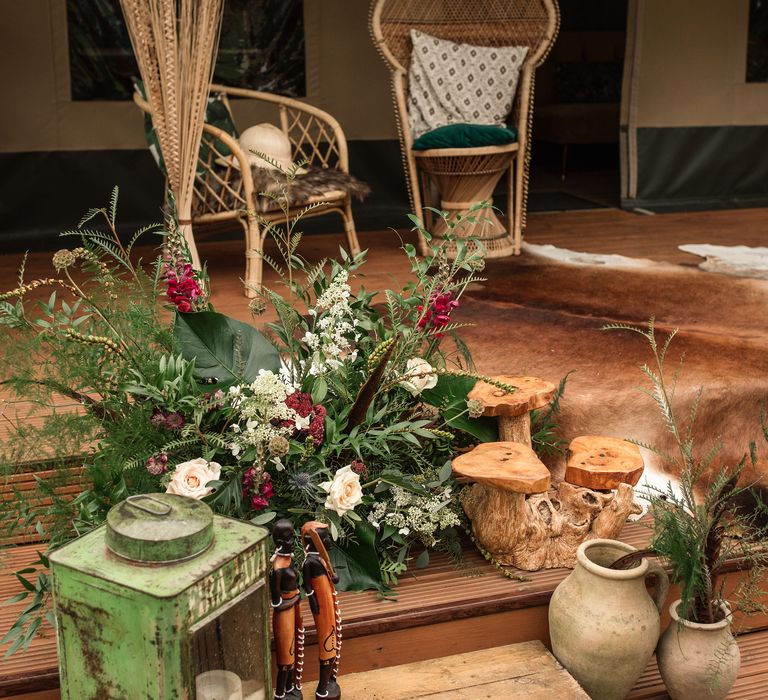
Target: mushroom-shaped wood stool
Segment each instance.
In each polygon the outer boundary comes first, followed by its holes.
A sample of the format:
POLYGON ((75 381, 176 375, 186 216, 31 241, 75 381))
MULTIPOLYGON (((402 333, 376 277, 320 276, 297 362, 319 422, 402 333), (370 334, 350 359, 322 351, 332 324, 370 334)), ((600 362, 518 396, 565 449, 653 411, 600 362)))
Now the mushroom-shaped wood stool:
POLYGON ((640 507, 635 503, 632 485, 620 480, 615 490, 607 490, 623 464, 631 463, 622 452, 609 450, 610 443, 586 443, 602 445, 595 455, 602 462, 603 476, 592 481, 596 486, 591 488, 563 481, 551 488, 549 472, 530 447, 517 442, 482 443, 471 451, 455 458, 452 463, 454 473, 460 481, 476 482, 462 494, 462 504, 472 524, 472 531, 479 545, 490 553, 498 563, 533 571, 543 568, 570 567, 575 565, 577 547, 587 539, 616 537, 621 531, 629 514, 640 513, 640 507), (616 454, 615 463, 610 463, 609 455, 616 454), (610 480, 603 475, 610 474, 610 480))
POLYGON ((618 438, 598 436, 581 436, 574 439, 570 444, 564 480, 572 484, 595 490, 615 490, 621 484, 637 485, 644 468, 644 462, 638 446, 618 438))
POLYGON ((482 443, 469 452, 458 456, 452 462, 453 472, 458 478, 475 482, 462 499, 464 509, 472 523, 472 530, 477 542, 503 564, 515 564, 514 552, 518 541, 525 531, 524 522, 526 518, 526 495, 546 493, 550 486, 551 477, 548 469, 527 445, 508 441, 491 443, 482 443))
POLYGON ((510 393, 494 385, 479 381, 467 396, 468 400, 479 400, 484 406, 483 416, 499 417, 499 440, 521 443, 531 447, 530 411, 546 406, 551 401, 556 389, 554 384, 534 377, 505 375, 492 377, 495 381, 515 387, 515 391, 510 393))

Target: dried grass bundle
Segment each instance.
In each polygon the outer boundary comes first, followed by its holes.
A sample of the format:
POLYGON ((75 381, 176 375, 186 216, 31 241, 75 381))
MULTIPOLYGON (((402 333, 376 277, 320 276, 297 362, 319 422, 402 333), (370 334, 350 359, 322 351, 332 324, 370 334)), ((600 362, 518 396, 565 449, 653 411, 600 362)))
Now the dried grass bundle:
POLYGON ((204 118, 217 51, 223 10, 223 0, 121 0, 121 4, 152 114, 167 172, 169 186, 175 197, 181 229, 189 245, 195 268, 200 267, 190 221, 196 165, 204 118))

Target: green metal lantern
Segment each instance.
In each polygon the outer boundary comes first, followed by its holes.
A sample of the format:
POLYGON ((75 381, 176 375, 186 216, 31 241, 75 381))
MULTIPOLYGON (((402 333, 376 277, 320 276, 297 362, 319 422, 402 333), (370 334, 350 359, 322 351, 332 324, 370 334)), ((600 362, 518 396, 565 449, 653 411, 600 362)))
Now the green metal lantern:
POLYGON ((110 510, 106 524, 59 549, 50 556, 57 627, 62 700, 263 700, 271 697, 266 531, 251 524, 214 515, 206 503, 170 494, 132 496, 110 510))

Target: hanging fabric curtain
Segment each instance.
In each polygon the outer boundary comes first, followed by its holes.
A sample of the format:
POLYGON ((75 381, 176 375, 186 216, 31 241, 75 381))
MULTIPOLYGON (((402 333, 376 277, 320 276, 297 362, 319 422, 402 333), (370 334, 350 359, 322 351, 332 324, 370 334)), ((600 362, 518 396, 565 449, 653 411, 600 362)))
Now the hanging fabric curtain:
POLYGON ((190 221, 198 152, 218 45, 224 0, 120 0, 150 107, 168 178, 168 184, 175 198, 180 228, 189 246, 193 267, 201 268, 190 221))

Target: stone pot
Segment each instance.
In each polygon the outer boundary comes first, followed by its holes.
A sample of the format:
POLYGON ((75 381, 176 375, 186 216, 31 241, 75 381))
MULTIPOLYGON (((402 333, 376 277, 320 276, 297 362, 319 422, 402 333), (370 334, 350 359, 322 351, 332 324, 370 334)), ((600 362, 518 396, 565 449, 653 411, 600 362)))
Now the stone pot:
POLYGON ((660 674, 672 700, 721 700, 727 696, 737 677, 740 665, 740 651, 731 630, 731 612, 726 603, 720 605, 724 618, 718 622, 710 624, 692 622, 679 617, 678 608, 681 601, 677 600, 669 608, 671 621, 659 643, 657 658, 660 674))
POLYGON ((612 570, 607 567, 619 558, 637 549, 629 545, 615 540, 596 539, 583 542, 577 550, 577 562, 573 571, 554 591, 549 608, 549 626, 553 654, 594 700, 621 700, 628 694, 646 667, 658 642, 660 627, 659 611, 665 600, 669 585, 667 574, 656 562, 644 559, 628 570, 612 570), (646 578, 653 575, 657 578, 653 598, 647 593, 646 578))

